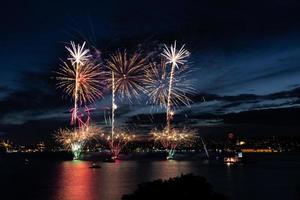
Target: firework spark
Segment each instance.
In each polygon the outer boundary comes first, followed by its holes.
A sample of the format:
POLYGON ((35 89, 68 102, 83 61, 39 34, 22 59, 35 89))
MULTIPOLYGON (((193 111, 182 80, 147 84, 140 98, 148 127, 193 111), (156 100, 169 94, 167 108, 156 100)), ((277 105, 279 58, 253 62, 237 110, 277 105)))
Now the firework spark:
POLYGON ((72 96, 74 102, 74 106, 71 112, 71 124, 75 124, 78 118, 79 106, 84 103, 91 102, 95 101, 97 98, 102 96, 102 89, 104 85, 104 72, 101 71, 98 64, 94 61, 92 59, 88 49, 85 49, 85 41, 82 46, 79 44, 76 46, 74 42, 71 42, 71 47, 66 47, 70 54, 70 58, 67 59, 71 61, 71 65, 68 65, 67 62, 63 62, 60 69, 56 72, 57 76, 56 79, 58 80, 57 87, 61 89, 68 95, 72 96))
POLYGON ((81 109, 79 112, 79 110, 71 109, 71 124, 77 124, 79 128, 88 128, 91 120, 91 111, 95 110, 95 108, 92 108, 85 106, 84 110, 81 109))
POLYGON ((159 142, 168 153, 168 157, 166 157, 170 159, 174 156, 176 148, 180 145, 187 144, 191 143, 195 137, 195 131, 186 129, 179 130, 174 128, 170 130, 169 131, 167 127, 163 130, 159 130, 155 129, 151 131, 151 135, 153 136, 155 142, 159 142))
MULTIPOLYGON (((115 78, 113 70, 112 73, 112 82, 111 80, 112 84, 112 108, 111 125, 111 140, 110 142, 111 144, 110 147, 112 151, 114 148, 114 134, 115 118, 115 111, 117 108, 117 106, 115 102, 115 78)), ((114 155, 113 153, 112 155, 114 155)))
POLYGON ((191 54, 186 50, 184 48, 184 44, 178 51, 176 48, 176 42, 175 40, 174 45, 171 45, 169 49, 165 44, 165 47, 163 51, 162 56, 166 58, 167 60, 166 64, 170 63, 171 65, 171 69, 168 88, 167 108, 166 116, 167 122, 167 131, 170 131, 171 127, 171 121, 173 117, 174 116, 170 114, 174 111, 172 111, 172 106, 171 102, 172 90, 175 73, 175 67, 179 68, 178 64, 183 64, 187 62, 186 58, 191 54))
POLYGON ((132 56, 127 55, 126 51, 122 52, 119 51, 109 57, 111 58, 107 60, 107 65, 111 72, 111 77, 109 81, 112 92, 112 102, 111 131, 111 135, 108 140, 109 144, 112 154, 113 159, 117 158, 122 148, 127 142, 131 137, 124 133, 115 133, 115 110, 117 109, 117 105, 115 102, 115 97, 118 93, 122 98, 127 97, 131 101, 132 98, 136 98, 140 93, 144 91, 143 82, 144 84, 144 70, 148 67, 146 63, 146 58, 143 58, 140 53, 135 52, 132 56))
POLYGON ((74 156, 74 159, 79 159, 80 156, 83 149, 87 143, 88 142, 92 140, 97 140, 101 135, 101 129, 97 126, 92 125, 85 128, 65 129, 61 129, 56 133, 55 138, 57 142, 62 144, 66 149, 71 150, 74 156))
POLYGON ((71 61, 72 65, 76 65, 77 64, 82 65, 86 64, 84 63, 89 60, 91 56, 89 53, 89 49, 85 49, 85 41, 82 45, 78 44, 77 43, 77 47, 75 43, 75 42, 71 41, 71 43, 70 41, 71 47, 65 46, 65 47, 68 51, 69 52, 71 57, 70 57, 67 59, 71 61))
POLYGON ((104 73, 100 70, 100 66, 95 64, 94 62, 87 62, 86 64, 79 67, 75 65, 69 65, 64 61, 60 69, 57 73, 56 79, 58 80, 57 87, 63 90, 67 94, 71 96, 74 100, 77 99, 81 105, 82 104, 87 102, 91 102, 95 101, 98 97, 102 97, 103 93, 102 94, 102 89, 104 86, 104 79, 103 81, 104 73))
MULTIPOLYGON (((146 62, 146 58, 142 57, 142 55, 137 52, 129 56, 126 51, 122 52, 119 51, 109 57, 111 58, 107 60, 107 64, 112 73, 112 77, 114 77, 114 82, 115 92, 121 95, 122 98, 127 97, 131 99, 138 96, 142 92, 144 92, 143 81, 144 83, 144 72, 147 66, 146 62)), ((112 80, 110 80, 110 84, 112 85, 112 80)))
POLYGON ((114 130, 114 134, 112 135, 109 134, 109 135, 102 134, 101 137, 105 140, 106 140, 108 144, 111 151, 112 157, 113 159, 117 159, 121 151, 127 143, 132 141, 135 139, 135 135, 133 135, 129 134, 124 131, 120 130, 114 130))
POLYGON ((104 73, 100 71, 99 64, 96 64, 96 61, 92 60, 92 57, 89 53, 89 49, 85 49, 85 41, 82 45, 78 44, 77 47, 74 42, 71 42, 71 46, 66 48, 71 55, 68 59, 71 63, 70 65, 64 62, 58 72, 56 72, 57 76, 56 79, 58 80, 57 87, 63 90, 64 92, 72 97, 74 101, 74 106, 71 110, 71 124, 74 125, 74 129, 60 129, 56 135, 56 140, 72 151, 74 155, 74 159, 78 159, 82 150, 87 142, 97 137, 100 130, 95 126, 90 126, 90 112, 94 109, 89 108, 85 105, 84 113, 80 111, 83 109, 79 106, 88 102, 94 102, 97 98, 102 96, 102 89, 104 85, 104 81, 103 79, 104 73))
MULTIPOLYGON (((150 63, 150 67, 145 71, 145 88, 152 104, 158 105, 165 108, 167 107, 169 90, 170 74, 167 69, 165 62, 161 61, 160 63, 150 63)), ((192 81, 187 77, 189 73, 186 66, 181 67, 181 68, 174 72, 172 92, 170 96, 171 105, 176 106, 180 105, 184 105, 189 106, 192 100, 186 95, 194 93, 194 90, 192 86, 192 81)))
POLYGON ((189 51, 188 51, 184 49, 185 45, 181 45, 183 46, 178 50, 176 48, 176 42, 175 40, 174 45, 171 45, 169 49, 165 44, 165 47, 163 51, 162 56, 166 58, 167 59, 167 63, 169 63, 177 67, 178 69, 178 64, 184 65, 187 61, 186 58, 189 57, 190 54, 189 51))

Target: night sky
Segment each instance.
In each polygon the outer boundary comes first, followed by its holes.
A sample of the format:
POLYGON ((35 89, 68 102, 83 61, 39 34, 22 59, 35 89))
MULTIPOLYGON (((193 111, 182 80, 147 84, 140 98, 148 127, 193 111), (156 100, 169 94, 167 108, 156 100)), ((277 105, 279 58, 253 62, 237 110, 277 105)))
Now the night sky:
MULTIPOLYGON (((10 138, 19 142, 33 142, 51 138, 53 133, 60 127, 69 125, 69 111, 71 103, 67 98, 63 98, 60 91, 56 90, 53 71, 58 70, 60 59, 67 56, 64 46, 68 41, 86 41, 90 47, 99 49, 104 54, 109 54, 120 48, 134 49, 143 46, 147 47, 165 43, 170 44, 176 39, 179 44, 185 43, 187 48, 191 51, 190 65, 193 71, 190 78, 194 80, 196 92, 192 97, 194 102, 190 108, 179 107, 174 121, 177 126, 188 126, 197 128, 198 132, 205 137, 223 136, 230 132, 243 136, 267 136, 272 135, 299 136, 300 126, 298 122, 300 113, 300 2, 296 0, 250 0, 238 1, 210 0, 193 2, 185 1, 146 1, 136 0, 126 1, 122 0, 100 1, 23 1, 2 1, 0 11, 0 61, 0 138, 10 138)), ((141 102, 122 106, 117 111, 118 125, 126 125, 140 134, 145 133, 155 125, 159 125, 165 115, 158 110, 141 102)), ((111 104, 109 92, 103 99, 95 103, 94 120, 103 125, 103 109, 111 104)))

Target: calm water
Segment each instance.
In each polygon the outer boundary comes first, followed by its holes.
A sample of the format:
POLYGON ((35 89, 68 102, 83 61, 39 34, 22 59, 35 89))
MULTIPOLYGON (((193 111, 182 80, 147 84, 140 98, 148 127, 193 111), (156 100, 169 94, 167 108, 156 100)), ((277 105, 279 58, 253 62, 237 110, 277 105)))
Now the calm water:
POLYGON ((19 160, 15 159, 0 159, 0 189, 1 195, 0 199, 21 199, 40 200, 44 199, 57 200, 120 200, 122 195, 134 191, 138 183, 161 178, 165 179, 171 177, 177 176, 183 173, 193 173, 206 177, 212 184, 216 191, 226 194, 233 200, 257 200, 261 199, 280 200, 298 199, 300 195, 297 191, 300 191, 300 154, 279 154, 275 155, 250 155, 250 159, 256 162, 242 166, 227 166, 222 164, 210 163, 206 163, 202 161, 122 161, 115 163, 100 163, 102 169, 89 169, 90 162, 80 161, 68 161, 60 162, 35 160, 27 166, 19 160))

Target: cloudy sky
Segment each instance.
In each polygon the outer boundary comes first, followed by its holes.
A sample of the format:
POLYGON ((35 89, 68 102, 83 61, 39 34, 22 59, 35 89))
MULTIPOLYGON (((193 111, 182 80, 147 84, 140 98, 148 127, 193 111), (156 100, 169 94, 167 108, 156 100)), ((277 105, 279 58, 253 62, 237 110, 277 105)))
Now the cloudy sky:
MULTIPOLYGON (((120 48, 134 49, 138 47, 172 43, 175 39, 181 44, 185 43, 187 48, 191 51, 190 66, 193 72, 190 78, 194 80, 196 94, 192 96, 194 102, 189 108, 179 107, 176 112, 175 125, 195 127, 205 137, 223 135, 229 132, 234 132, 239 135, 253 136, 278 135, 299 135, 300 128, 297 118, 300 113, 299 107, 300 85, 300 2, 296 0, 259 0, 233 1, 211 0, 193 2, 185 1, 123 1, 119 0, 105 1, 53 1, 45 2, 34 0, 30 1, 10 1, 3 4, 0 9, 0 60, 0 137, 6 137, 25 142, 36 141, 47 138, 59 127, 63 127, 69 124, 69 111, 71 104, 67 98, 62 98, 61 93, 54 88, 53 72, 59 67, 60 59, 66 57, 65 44, 72 40, 79 42, 86 41, 90 47, 100 49, 105 56, 120 48)), ((137 132, 145 133, 154 126, 160 126, 164 115, 161 111, 142 103, 120 106, 117 113, 119 125, 126 125, 137 132)), ((103 98, 95 103, 94 121, 103 125, 105 107, 110 106, 110 96, 108 92, 103 98)))

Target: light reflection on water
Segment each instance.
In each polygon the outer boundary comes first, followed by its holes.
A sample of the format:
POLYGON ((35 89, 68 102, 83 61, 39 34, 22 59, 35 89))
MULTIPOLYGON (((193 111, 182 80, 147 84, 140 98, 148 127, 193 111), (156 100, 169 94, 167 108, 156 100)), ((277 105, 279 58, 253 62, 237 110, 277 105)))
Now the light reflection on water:
POLYGON ((167 179, 167 178, 177 176, 184 173, 191 173, 190 163, 188 162, 165 161, 149 162, 142 162, 126 161, 119 161, 115 163, 100 163, 102 169, 90 169, 90 162, 76 161, 67 161, 59 164, 57 168, 57 185, 54 187, 57 189, 56 194, 51 198, 54 199, 64 200, 99 199, 103 200, 110 199, 120 199, 122 195, 134 191, 138 183, 153 180, 160 178, 167 179))
POLYGON ((100 163, 101 169, 90 169, 91 162, 81 161, 66 161, 62 162, 40 161, 36 161, 27 166, 21 164, 14 161, 6 161, 0 160, 0 190, 2 199, 59 200, 120 200, 122 195, 133 192, 139 183, 153 180, 161 178, 165 179, 188 173, 192 173, 206 177, 210 183, 214 186, 215 190, 228 196, 233 200, 257 200, 262 199, 283 200, 296 199, 297 192, 300 188, 300 156, 273 156, 260 156, 256 158, 257 162, 241 166, 227 166, 223 164, 210 163, 206 163, 202 161, 121 161, 114 163, 100 163))
POLYGON ((93 172, 94 171, 90 170, 87 162, 77 161, 74 161, 70 162, 63 162, 63 163, 59 165, 57 172, 57 187, 55 188, 58 188, 55 198, 63 200, 68 199, 78 200, 87 199, 92 199, 92 195, 98 195, 94 193, 93 188, 94 181, 93 172))

